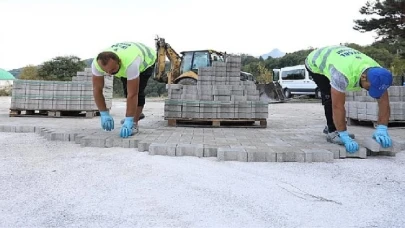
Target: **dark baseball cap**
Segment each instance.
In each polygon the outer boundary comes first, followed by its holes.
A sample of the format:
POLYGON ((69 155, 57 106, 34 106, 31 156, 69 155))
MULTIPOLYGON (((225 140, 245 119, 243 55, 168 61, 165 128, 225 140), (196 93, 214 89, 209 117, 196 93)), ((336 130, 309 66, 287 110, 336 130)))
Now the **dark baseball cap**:
POLYGON ((379 99, 390 86, 392 85, 393 79, 392 73, 388 70, 384 68, 380 67, 374 67, 376 68, 372 68, 368 69, 367 76, 368 81, 370 82, 370 86, 368 92, 370 96, 376 99, 379 99))

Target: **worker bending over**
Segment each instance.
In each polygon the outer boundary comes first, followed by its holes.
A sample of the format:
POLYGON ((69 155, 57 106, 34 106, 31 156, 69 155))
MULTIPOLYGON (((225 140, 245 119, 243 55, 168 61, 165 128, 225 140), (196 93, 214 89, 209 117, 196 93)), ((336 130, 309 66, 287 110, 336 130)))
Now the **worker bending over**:
POLYGON ((378 100, 378 124, 374 133, 372 136, 382 147, 386 148, 392 146, 392 141, 387 131, 387 128, 390 116, 390 106, 388 93, 387 89, 392 85, 392 73, 386 69, 381 67, 377 62, 368 56, 354 49, 343 46, 330 46, 317 49, 311 52, 307 57, 305 61, 306 68, 321 92, 327 125, 327 141, 345 146, 347 152, 352 153, 358 151, 359 145, 347 131, 346 123, 345 100, 345 91, 360 91, 362 88, 368 91, 368 95, 378 100))
POLYGON ((126 138, 138 132, 138 122, 145 103, 145 95, 144 91, 147 85, 148 80, 153 73, 154 67, 156 60, 156 52, 152 49, 140 43, 129 42, 115 44, 98 54, 92 63, 93 83, 93 93, 96 104, 100 112, 101 120, 101 125, 104 130, 109 131, 114 130, 114 121, 106 107, 105 99, 103 95, 104 79, 103 75, 106 74, 120 78, 123 83, 127 102, 125 119, 123 120, 120 135, 122 138, 126 138))

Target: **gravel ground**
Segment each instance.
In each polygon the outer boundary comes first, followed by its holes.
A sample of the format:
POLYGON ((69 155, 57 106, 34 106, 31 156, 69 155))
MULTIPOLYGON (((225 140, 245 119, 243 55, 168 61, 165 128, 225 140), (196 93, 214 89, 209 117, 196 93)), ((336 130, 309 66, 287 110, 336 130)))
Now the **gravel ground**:
MULTIPOLYGON (((211 158, 153 156, 132 149, 118 148, 98 148, 82 147, 68 142, 48 141, 36 134, 14 133, 0 133, 0 227, 278 227, 405 227, 405 153, 401 152, 395 157, 373 157, 365 159, 344 159, 329 163, 263 163, 219 162, 211 158)), ((322 108, 319 104, 270 104, 269 124, 271 128, 293 128, 302 125, 315 127, 321 130, 323 125, 322 108)), ((37 118, 7 118, 8 98, 0 98, 0 121, 19 124, 36 124, 37 118)), ((99 124, 98 119, 78 121, 73 119, 55 119, 41 118, 45 125, 54 126, 63 123, 71 128, 85 124, 99 124)), ((145 113, 149 119, 143 123, 161 118, 163 102, 149 102, 145 113)), ((356 134, 369 134, 373 130, 365 127, 351 127, 356 134)), ((113 113, 118 119, 123 105, 117 100, 113 113)), ((404 135, 405 129, 396 129, 390 133, 397 137, 404 135)))

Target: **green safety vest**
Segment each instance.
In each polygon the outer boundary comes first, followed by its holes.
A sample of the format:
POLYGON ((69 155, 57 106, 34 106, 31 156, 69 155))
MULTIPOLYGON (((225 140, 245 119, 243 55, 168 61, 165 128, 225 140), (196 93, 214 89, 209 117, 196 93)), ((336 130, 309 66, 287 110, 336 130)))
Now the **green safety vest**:
MULTIPOLYGON (((141 43, 129 42, 123 43, 117 43, 106 49, 103 51, 108 51, 117 54, 121 61, 121 66, 119 72, 113 76, 127 78, 126 71, 128 67, 137 57, 141 57, 142 61, 140 68, 140 73, 144 71, 155 63, 157 57, 156 52, 152 49, 146 46, 141 43)), ((96 58, 94 58, 93 63, 95 65, 96 69, 103 73, 106 73, 101 68, 98 63, 96 58)))
POLYGON ((361 75, 367 68, 374 67, 382 67, 377 62, 368 56, 354 49, 344 46, 330 46, 317 49, 311 52, 308 56, 305 61, 307 67, 314 73, 325 75, 330 81, 331 75, 330 69, 332 66, 341 73, 347 77, 348 81, 347 91, 360 91, 361 89, 358 83, 360 79, 361 75))

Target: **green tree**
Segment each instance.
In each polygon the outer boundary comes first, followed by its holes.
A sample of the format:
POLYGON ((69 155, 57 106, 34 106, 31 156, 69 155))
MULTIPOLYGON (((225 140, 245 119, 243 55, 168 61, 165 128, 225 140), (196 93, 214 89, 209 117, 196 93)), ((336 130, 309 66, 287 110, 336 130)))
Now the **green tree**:
POLYGON ((160 97, 162 96, 166 96, 167 94, 166 88, 166 84, 164 83, 160 83, 155 80, 151 77, 148 82, 146 89, 145 87, 145 92, 146 96, 151 97, 156 96, 160 97))
POLYGON ((76 75, 78 71, 83 71, 86 65, 83 61, 81 61, 79 57, 73 56, 58 56, 49 61, 43 63, 40 67, 38 73, 39 77, 44 80, 65 81, 71 80, 72 76, 76 75))
POLYGON ((379 38, 391 40, 396 40, 400 38, 405 39, 405 0, 378 0, 373 2, 368 1, 359 11, 362 15, 369 16, 378 16, 367 19, 360 19, 354 20, 356 25, 352 28, 362 33, 366 32, 375 31, 379 38))
POLYGON ((398 56, 396 56, 393 61, 391 66, 390 69, 396 77, 397 76, 405 76, 405 59, 401 58, 398 56))
POLYGON ((124 97, 124 91, 122 83, 120 79, 116 77, 113 77, 113 92, 115 97, 124 97))
POLYGON ((257 67, 257 69, 259 73, 256 78, 256 81, 261 84, 265 84, 269 83, 273 81, 273 75, 271 71, 265 67, 264 63, 260 62, 257 67))
POLYGON ((21 72, 19 78, 19 79, 26 80, 37 80, 39 79, 38 74, 38 70, 36 66, 32 65, 27 65, 29 66, 24 67, 21 72))

